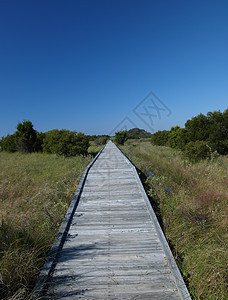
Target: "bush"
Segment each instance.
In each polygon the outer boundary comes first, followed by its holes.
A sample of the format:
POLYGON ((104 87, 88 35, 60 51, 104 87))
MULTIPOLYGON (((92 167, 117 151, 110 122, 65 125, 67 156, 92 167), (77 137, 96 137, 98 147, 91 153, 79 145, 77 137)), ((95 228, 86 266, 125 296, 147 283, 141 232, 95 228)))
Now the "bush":
POLYGON ((201 114, 189 120, 185 123, 185 127, 188 139, 188 141, 195 141, 199 140, 206 141, 211 148, 221 154, 228 154, 228 108, 222 114, 220 111, 208 112, 206 116, 201 114))
POLYGON ((187 133, 189 141, 193 141, 202 140, 206 141, 208 139, 210 131, 210 123, 207 116, 206 116, 202 114, 197 115, 199 116, 194 117, 190 120, 187 120, 185 124, 185 128, 187 131, 187 133))
POLYGON ((153 145, 162 146, 166 146, 168 142, 169 136, 169 131, 163 130, 164 131, 159 131, 153 134, 151 138, 151 142, 153 145))
POLYGON ((18 151, 17 150, 16 134, 15 136, 15 134, 11 135, 8 134, 6 137, 2 137, 0 145, 1 149, 1 151, 14 152, 18 151))
POLYGON ((192 118, 185 123, 185 128, 181 128, 178 126, 172 127, 170 131, 159 131, 153 134, 151 140, 152 145, 164 146, 168 145, 173 148, 179 149, 183 151, 185 150, 185 146, 190 142, 202 141, 206 142, 211 149, 211 151, 217 152, 224 155, 228 154, 228 108, 222 114, 220 111, 208 112, 206 116, 202 114, 192 118))
POLYGON ((185 156, 192 162, 197 162, 204 159, 210 159, 211 157, 211 153, 210 148, 207 143, 208 142, 202 141, 196 141, 194 142, 192 141, 188 143, 185 148, 185 156))
POLYGON ((173 148, 184 150, 185 149, 186 141, 187 143, 186 130, 183 128, 178 127, 180 126, 175 126, 174 128, 173 126, 169 132, 168 145, 173 148))
POLYGON ((80 154, 85 155, 89 154, 88 153, 89 141, 87 137, 82 133, 76 133, 75 131, 63 130, 65 129, 61 130, 54 129, 45 133, 45 136, 43 142, 43 151, 47 153, 51 153, 66 156, 75 156, 80 154))
POLYGON ((210 131, 208 141, 208 143, 212 149, 217 151, 221 154, 227 154, 228 152, 228 109, 222 113, 220 111, 210 112, 207 114, 210 124, 210 131))
POLYGON ((120 131, 115 133, 115 136, 114 141, 118 144, 123 145, 127 139, 127 132, 126 130, 124 131, 120 131))

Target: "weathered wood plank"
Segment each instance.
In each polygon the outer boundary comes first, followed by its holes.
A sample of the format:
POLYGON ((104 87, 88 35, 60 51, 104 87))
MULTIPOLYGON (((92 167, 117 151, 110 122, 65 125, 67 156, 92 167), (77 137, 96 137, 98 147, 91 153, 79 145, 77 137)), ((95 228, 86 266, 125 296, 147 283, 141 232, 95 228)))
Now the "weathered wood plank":
POLYGON ((131 164, 113 143, 109 142, 91 168, 86 179, 77 209, 75 213, 52 277, 49 281, 47 298, 63 299, 190 299, 189 295, 178 272, 176 265, 170 257, 159 228, 144 195, 134 169, 131 164))

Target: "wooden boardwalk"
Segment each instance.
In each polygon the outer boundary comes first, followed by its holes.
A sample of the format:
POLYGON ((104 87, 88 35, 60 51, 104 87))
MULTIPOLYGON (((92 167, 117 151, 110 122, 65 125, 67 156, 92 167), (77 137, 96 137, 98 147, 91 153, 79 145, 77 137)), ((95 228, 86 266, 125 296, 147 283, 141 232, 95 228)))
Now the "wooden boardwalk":
POLYGON ((188 292, 162 233, 156 218, 143 189, 135 168, 112 142, 108 143, 90 169, 84 183, 78 206, 74 214, 62 248, 55 265, 54 271, 48 282, 46 295, 40 298, 45 299, 190 299, 188 292))

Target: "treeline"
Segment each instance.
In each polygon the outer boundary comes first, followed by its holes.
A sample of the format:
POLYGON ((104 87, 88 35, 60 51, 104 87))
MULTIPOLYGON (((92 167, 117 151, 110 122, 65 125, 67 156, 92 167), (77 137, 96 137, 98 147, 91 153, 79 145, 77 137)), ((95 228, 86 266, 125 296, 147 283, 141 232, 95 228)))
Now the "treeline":
POLYGON ((197 161, 201 159, 210 158, 213 152, 224 155, 228 154, 228 108, 222 113, 219 111, 209 112, 205 115, 201 114, 187 121, 184 128, 180 128, 179 126, 173 127, 168 131, 165 130, 154 133, 151 138, 152 145, 167 146, 182 150, 190 160, 197 161))
MULTIPOLYGON (((152 134, 148 132, 143 129, 135 128, 131 128, 133 129, 115 132, 115 134, 114 141, 119 144, 123 144, 126 140, 130 139, 134 139, 151 138, 152 134)), ((106 143, 110 137, 109 135, 102 135, 96 136, 98 135, 93 135, 88 137, 90 138, 89 139, 98 145, 101 145, 106 143)))
POLYGON ((66 156, 84 155, 88 154, 89 141, 89 137, 85 136, 83 133, 79 132, 62 129, 63 130, 54 129, 44 133, 36 131, 31 121, 27 120, 17 124, 17 130, 14 134, 3 137, 0 141, 0 147, 1 151, 14 152, 18 151, 23 153, 40 152, 49 153, 66 156))

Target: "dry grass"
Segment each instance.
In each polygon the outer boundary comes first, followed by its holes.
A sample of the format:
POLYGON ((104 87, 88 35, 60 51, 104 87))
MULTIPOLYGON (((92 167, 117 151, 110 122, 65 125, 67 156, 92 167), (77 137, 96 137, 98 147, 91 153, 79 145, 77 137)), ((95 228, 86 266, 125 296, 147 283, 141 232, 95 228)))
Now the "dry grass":
POLYGON ((213 161, 205 161, 195 164, 191 164, 183 158, 181 152, 165 147, 152 146, 149 141, 129 141, 121 148, 136 166, 146 175, 148 170, 152 172, 154 176, 149 178, 145 181, 147 192, 151 198, 158 217, 162 219, 164 231, 173 251, 175 257, 186 281, 188 285, 193 299, 228 299, 227 282, 227 244, 228 240, 227 227, 228 173, 228 157, 219 157, 213 161), (169 193, 164 189, 169 187, 169 193))
POLYGON ((91 156, 85 157, 64 158, 53 155, 33 153, 31 154, 22 154, 16 153, 12 154, 1 152, 0 157, 0 239, 0 299, 27 299, 42 266, 46 255, 51 245, 69 205, 71 201, 75 190, 85 167, 92 160, 91 156))

